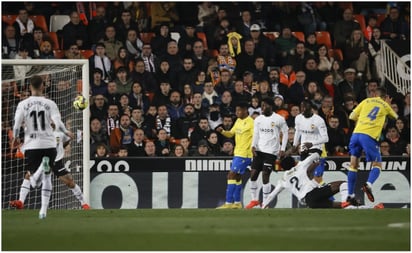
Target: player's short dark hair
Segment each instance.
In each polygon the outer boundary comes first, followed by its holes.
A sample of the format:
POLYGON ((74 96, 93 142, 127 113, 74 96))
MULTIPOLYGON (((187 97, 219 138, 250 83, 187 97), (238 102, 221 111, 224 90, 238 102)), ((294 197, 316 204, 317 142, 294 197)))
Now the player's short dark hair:
POLYGON ((283 158, 280 163, 280 167, 281 166, 283 170, 289 170, 294 167, 296 163, 295 162, 294 158, 290 156, 286 156, 288 157, 283 158))
POLYGON ((375 90, 379 92, 380 96, 381 97, 385 97, 387 94, 387 92, 386 88, 382 87, 379 87, 375 90))
POLYGON ((246 109, 247 110, 249 106, 249 104, 245 102, 242 102, 236 105, 236 107, 238 107, 242 109, 246 109))
POLYGON ((42 77, 41 77, 37 75, 33 76, 30 80, 30 83, 33 88, 36 89, 40 89, 41 85, 42 87, 43 81, 42 77))
POLYGON ((271 106, 274 106, 274 100, 271 98, 267 97, 267 98, 262 99, 262 103, 263 102, 271 106))

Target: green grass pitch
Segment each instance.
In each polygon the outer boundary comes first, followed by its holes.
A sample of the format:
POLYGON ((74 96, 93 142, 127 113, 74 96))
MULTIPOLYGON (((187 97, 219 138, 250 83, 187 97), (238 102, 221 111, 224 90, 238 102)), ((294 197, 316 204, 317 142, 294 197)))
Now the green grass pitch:
POLYGON ((410 209, 356 210, 270 209, 234 210, 195 209, 139 209, 135 210, 49 210, 47 220, 38 220, 38 210, 2 210, 2 250, 70 251, 77 250, 112 251, 173 250, 186 251, 222 250, 245 251, 253 250, 278 251, 313 251, 322 250, 335 251, 339 250, 377 251, 410 251, 410 209))

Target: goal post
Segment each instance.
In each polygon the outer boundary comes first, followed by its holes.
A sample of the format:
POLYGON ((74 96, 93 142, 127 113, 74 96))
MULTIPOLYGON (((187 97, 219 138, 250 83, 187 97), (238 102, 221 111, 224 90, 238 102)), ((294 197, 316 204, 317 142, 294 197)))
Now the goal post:
MULTIPOLYGON (((72 175, 77 184, 81 187, 86 201, 90 204, 90 132, 89 128, 90 114, 89 107, 82 111, 75 110, 72 104, 76 96, 80 93, 89 101, 89 65, 88 60, 48 59, 11 59, 2 61, 2 208, 8 208, 8 202, 13 199, 18 199, 20 187, 24 176, 24 162, 19 150, 10 150, 10 130, 13 126, 15 109, 19 101, 28 96, 28 86, 30 78, 35 75, 39 75, 43 77, 45 84, 45 96, 55 101, 62 115, 62 120, 75 136, 66 150, 63 162, 66 168, 70 169, 72 175)), ((69 188, 61 182, 53 174, 53 193, 50 204, 50 209, 75 209, 80 208, 80 204, 72 194, 69 188)), ((40 189, 31 189, 24 208, 40 208, 40 189)))

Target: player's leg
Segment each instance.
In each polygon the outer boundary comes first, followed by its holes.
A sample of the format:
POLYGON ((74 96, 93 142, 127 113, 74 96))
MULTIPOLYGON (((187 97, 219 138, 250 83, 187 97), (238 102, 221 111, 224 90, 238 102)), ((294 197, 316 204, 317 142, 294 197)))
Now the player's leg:
POLYGON ((41 162, 41 158, 38 158, 40 154, 38 150, 26 150, 25 153, 25 160, 24 160, 26 172, 22 183, 20 188, 19 195, 19 199, 17 200, 13 200, 9 203, 11 207, 15 207, 18 209, 23 209, 24 207, 24 203, 30 191, 31 182, 30 184, 31 171, 32 172, 33 172, 40 166, 41 162))
POLYGON ((350 199, 354 199, 355 197, 355 191, 354 193, 357 176, 357 172, 359 164, 359 159, 361 155, 362 148, 360 136, 359 134, 353 134, 351 137, 349 145, 350 161, 350 165, 348 169, 348 175, 347 173, 348 181, 348 198, 350 199))
POLYGON ((58 177, 60 181, 66 185, 72 192, 74 196, 78 199, 83 209, 90 209, 90 206, 85 202, 83 194, 80 187, 75 182, 72 176, 69 172, 64 166, 62 160, 60 160, 55 162, 55 167, 53 173, 58 177))
POLYGON ((55 148, 49 148, 51 149, 46 149, 42 158, 43 174, 42 178, 41 201, 41 208, 39 212, 39 218, 42 219, 46 218, 47 214, 47 210, 48 208, 52 190, 51 173, 51 171, 55 169, 55 160, 57 152, 55 148))
POLYGON ((232 208, 238 209, 242 208, 241 198, 242 186, 242 176, 246 171, 247 167, 251 165, 251 159, 249 158, 240 158, 240 160, 235 169, 236 175, 235 192, 234 190, 233 195, 234 203, 232 208))
POLYGON ((251 200, 248 205, 247 204, 245 208, 249 209, 254 207, 255 206, 259 205, 258 187, 257 183, 257 179, 261 170, 261 168, 263 161, 261 156, 261 152, 257 152, 257 154, 254 158, 252 162, 251 168, 250 183, 251 200))
POLYGON ((375 201, 374 197, 372 193, 372 186, 375 181, 376 181, 380 174, 382 158, 380 153, 379 146, 376 140, 373 139, 366 135, 363 136, 364 141, 362 142, 363 146, 363 148, 365 151, 366 157, 366 161, 371 162, 372 167, 371 168, 367 181, 362 187, 362 189, 366 194, 368 198, 371 202, 375 201))
POLYGON ((274 165, 277 158, 275 155, 267 154, 265 154, 265 157, 263 165, 262 174, 262 181, 263 185, 262 189, 263 195, 263 201, 265 201, 268 197, 272 189, 271 185, 269 181, 271 172, 272 172, 273 168, 274 165))
POLYGON ((229 172, 227 176, 227 182, 226 195, 225 204, 222 204, 224 205, 218 207, 217 209, 225 209, 232 208, 234 201, 234 193, 236 186, 236 169, 239 165, 240 161, 240 157, 233 157, 232 164, 229 172))

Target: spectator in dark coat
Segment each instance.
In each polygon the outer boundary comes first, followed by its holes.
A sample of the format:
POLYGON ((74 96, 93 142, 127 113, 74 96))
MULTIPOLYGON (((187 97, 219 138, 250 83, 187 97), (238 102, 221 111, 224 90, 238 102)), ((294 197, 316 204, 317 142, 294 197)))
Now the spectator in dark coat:
POLYGON ((63 28, 62 36, 63 38, 63 49, 67 50, 68 48, 69 50, 70 45, 77 44, 80 50, 81 49, 89 49, 88 36, 87 27, 83 25, 83 24, 80 20, 79 15, 76 11, 72 11, 70 15, 70 22, 66 24, 63 28))

